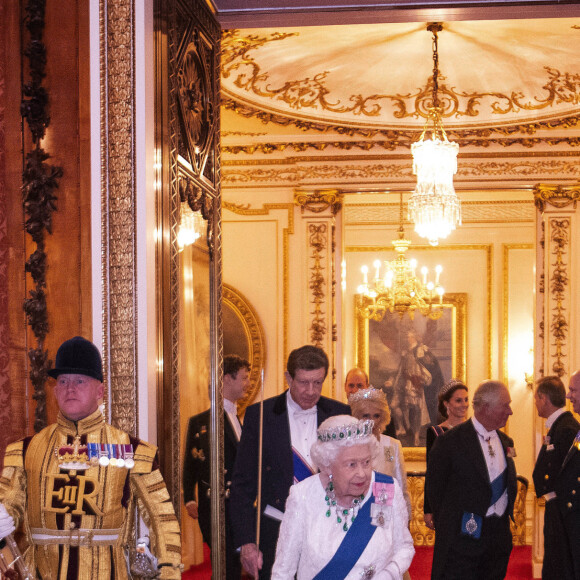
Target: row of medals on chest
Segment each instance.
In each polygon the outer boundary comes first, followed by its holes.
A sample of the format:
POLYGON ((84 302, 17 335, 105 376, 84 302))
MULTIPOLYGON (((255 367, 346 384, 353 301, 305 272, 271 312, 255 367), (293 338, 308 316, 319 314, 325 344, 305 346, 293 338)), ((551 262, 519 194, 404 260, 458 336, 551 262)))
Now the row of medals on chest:
POLYGON ((82 445, 79 436, 76 436, 72 444, 59 447, 55 447, 54 452, 61 469, 78 471, 85 470, 98 465, 104 467, 111 466, 130 469, 134 467, 134 452, 132 444, 90 443, 82 445))

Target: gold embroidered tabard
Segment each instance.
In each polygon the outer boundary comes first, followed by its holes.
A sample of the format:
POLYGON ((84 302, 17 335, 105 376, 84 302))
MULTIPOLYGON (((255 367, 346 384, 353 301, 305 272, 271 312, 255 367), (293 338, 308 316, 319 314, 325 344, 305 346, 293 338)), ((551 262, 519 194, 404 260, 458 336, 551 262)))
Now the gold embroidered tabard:
POLYGON ((150 444, 130 438, 128 434, 105 423, 99 410, 91 415, 75 424, 59 414, 58 421, 31 438, 27 448, 22 441, 9 445, 5 459, 5 468, 0 479, 0 499, 18 523, 24 519, 24 528, 29 546, 25 557, 31 566, 35 566, 43 579, 64 580, 71 572, 80 580, 108 578, 128 579, 124 547, 134 542, 131 533, 137 501, 144 520, 150 528, 151 548, 161 566, 161 578, 180 578, 180 541, 179 528, 168 493, 160 473, 154 466, 156 448, 150 444), (128 469, 123 462, 101 463, 87 460, 86 449, 108 449, 113 458, 119 449, 130 449, 132 469, 128 469))

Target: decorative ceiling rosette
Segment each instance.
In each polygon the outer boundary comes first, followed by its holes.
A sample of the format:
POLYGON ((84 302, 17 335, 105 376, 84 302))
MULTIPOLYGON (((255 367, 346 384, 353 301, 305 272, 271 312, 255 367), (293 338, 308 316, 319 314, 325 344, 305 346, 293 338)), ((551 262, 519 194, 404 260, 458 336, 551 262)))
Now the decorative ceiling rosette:
MULTIPOLYGON (((338 127, 361 127, 399 130, 420 129, 431 104, 431 67, 424 55, 431 49, 422 22, 361 25, 291 28, 281 30, 255 29, 225 31, 222 38, 222 92, 226 108, 234 101, 240 107, 270 114, 269 120, 288 118, 305 123, 329 124, 338 127)), ((576 19, 547 20, 466 21, 444 23, 445 33, 439 47, 442 64, 439 92, 443 117, 450 134, 490 128, 511 132, 515 127, 521 132, 531 124, 533 129, 568 124, 580 114, 580 64, 576 48, 580 35, 576 19)))

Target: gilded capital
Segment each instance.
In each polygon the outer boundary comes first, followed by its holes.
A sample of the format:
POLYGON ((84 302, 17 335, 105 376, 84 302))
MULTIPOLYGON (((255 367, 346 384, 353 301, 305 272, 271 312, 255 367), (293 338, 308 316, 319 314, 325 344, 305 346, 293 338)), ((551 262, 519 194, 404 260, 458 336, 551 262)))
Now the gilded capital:
POLYGON ((311 192, 295 191, 294 196, 294 203, 300 207, 302 212, 306 209, 314 213, 320 213, 329 209, 334 216, 339 212, 342 207, 343 194, 338 190, 334 189, 332 190, 324 190, 311 192))
POLYGON ((543 212, 548 203, 554 207, 560 209, 572 204, 574 209, 576 209, 576 205, 580 197, 580 184, 568 186, 540 184, 534 185, 534 202, 539 211, 543 212))

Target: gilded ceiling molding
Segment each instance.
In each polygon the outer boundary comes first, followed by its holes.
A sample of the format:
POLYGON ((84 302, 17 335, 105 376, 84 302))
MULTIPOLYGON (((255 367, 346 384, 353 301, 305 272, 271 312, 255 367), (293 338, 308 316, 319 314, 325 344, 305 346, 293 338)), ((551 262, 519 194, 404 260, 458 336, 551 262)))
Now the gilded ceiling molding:
MULTIPOLYGON (((230 110, 246 118, 255 118, 265 123, 272 123, 282 126, 293 126, 299 129, 315 131, 322 133, 335 133, 348 136, 361 136, 369 138, 381 135, 389 139, 399 140, 404 137, 409 140, 415 140, 420 133, 420 127, 414 130, 404 129, 376 129, 365 127, 356 127, 311 121, 295 118, 277 113, 268 112, 251 106, 246 103, 241 103, 232 98, 224 97, 221 104, 226 110, 230 110)), ((530 136, 540 130, 577 128, 580 124, 580 115, 571 115, 560 118, 506 126, 486 126, 485 128, 467 129, 446 128, 446 132, 449 138, 453 140, 464 138, 474 138, 489 139, 491 135, 496 134, 507 136, 522 133, 530 136)))
MULTIPOLYGON (((318 151, 323 151, 330 148, 346 151, 356 150, 367 151, 377 148, 393 151, 400 147, 409 149, 416 140, 418 132, 411 138, 399 138, 390 140, 340 141, 313 141, 266 143, 255 143, 247 145, 222 145, 222 153, 236 155, 242 153, 246 155, 280 153, 290 149, 296 152, 303 152, 310 149, 318 151)), ((548 145, 552 147, 563 144, 572 147, 580 147, 580 137, 563 136, 549 137, 487 138, 482 136, 474 138, 459 138, 455 140, 461 147, 473 146, 489 148, 492 143, 505 148, 517 145, 530 149, 540 145, 548 145)))
POLYGON ((534 185, 534 198, 535 204, 539 211, 543 212, 548 203, 559 210, 571 204, 575 210, 577 203, 580 198, 580 184, 568 186, 541 184, 534 185))
POLYGON ((560 377, 567 375, 566 365, 564 360, 567 356, 566 351, 566 341, 569 328, 569 323, 566 317, 569 290, 569 248, 570 238, 569 234, 571 223, 569 219, 552 218, 550 222, 550 254, 554 260, 551 266, 549 284, 551 296, 552 310, 551 315, 550 330, 553 341, 551 345, 552 349, 550 355, 552 372, 560 377))
MULTIPOLYGON (((248 167, 227 165, 222 171, 222 183, 227 186, 277 184, 297 185, 309 181, 327 181, 331 180, 350 181, 359 183, 379 180, 384 183, 391 183, 396 180, 403 180, 413 183, 417 180, 412 172, 412 165, 403 161, 399 164, 379 162, 365 164, 361 163, 321 163, 313 166, 296 164, 281 166, 248 167)), ((488 180, 493 179, 522 179, 528 182, 534 178, 539 179, 550 176, 558 178, 580 178, 580 165, 575 159, 538 159, 534 158, 506 161, 499 158, 493 161, 471 162, 463 160, 460 165, 456 177, 456 183, 462 180, 475 177, 488 180)))
POLYGON ((134 0, 101 0, 100 7, 101 103, 101 151, 105 153, 102 164, 102 213, 101 217, 103 290, 104 366, 111 388, 111 420, 116 426, 134 435, 138 433, 137 342, 136 233, 135 229, 136 191, 135 158, 135 103, 134 48, 135 41, 134 0))
POLYGON ((321 213, 328 210, 335 216, 341 210, 344 196, 339 190, 334 189, 330 190, 324 190, 308 192, 304 191, 294 191, 294 201, 296 205, 300 207, 302 214, 306 210, 315 213, 321 213))
POLYGON ((289 280, 290 276, 289 269, 289 236, 294 234, 294 204, 283 203, 277 204, 265 204, 260 208, 252 208, 248 205, 238 204, 226 201, 222 198, 221 204, 223 209, 226 209, 238 215, 249 216, 262 216, 269 215, 272 210, 286 210, 287 214, 287 227, 283 228, 283 324, 283 355, 285 361, 289 353, 288 347, 289 339, 289 280))
POLYGON ((46 301, 46 278, 48 258, 44 239, 52 230, 52 212, 56 210, 56 190, 63 173, 62 168, 45 162, 51 157, 41 145, 50 122, 49 105, 50 100, 48 91, 41 83, 46 74, 47 54, 43 39, 45 24, 45 0, 35 1, 30 0, 25 7, 27 16, 23 23, 28 32, 27 45, 21 47, 23 55, 28 58, 29 82, 22 81, 22 99, 19 112, 29 128, 32 146, 26 153, 26 161, 22 177, 22 193, 25 230, 36 247, 25 263, 25 270, 32 277, 33 287, 29 289, 29 297, 24 299, 23 306, 27 324, 32 332, 37 345, 28 349, 29 369, 28 373, 33 389, 32 397, 36 402, 34 413, 34 429, 37 433, 47 425, 46 393, 45 386, 52 363, 45 348, 45 339, 49 331, 49 314, 46 301))
MULTIPOLYGON (((250 53, 269 43, 282 40, 297 33, 243 36, 237 29, 224 31, 222 38, 222 77, 226 79, 235 74, 234 85, 239 89, 261 98, 267 98, 287 104, 293 110, 327 111, 336 114, 349 113, 358 117, 377 118, 383 114, 384 103, 389 104, 394 118, 398 120, 428 118, 433 96, 433 79, 429 76, 425 85, 414 93, 402 94, 374 94, 370 95, 352 94, 342 102, 332 94, 325 82, 329 71, 322 71, 303 79, 286 80, 276 88, 267 71, 262 70, 260 65, 250 53)), ((459 92, 442 81, 439 85, 441 116, 447 118, 478 117, 484 105, 492 114, 501 115, 523 111, 537 111, 551 108, 556 104, 565 103, 576 104, 580 99, 580 75, 564 72, 552 67, 545 66, 544 94, 539 97, 518 92, 503 95, 500 91, 480 92, 459 92)))

